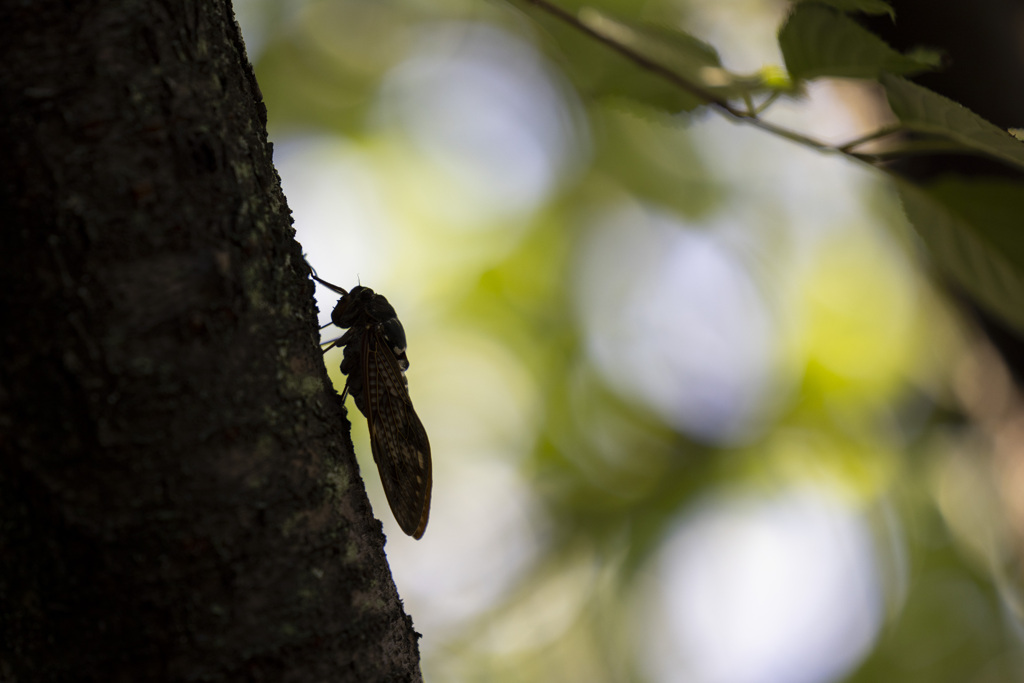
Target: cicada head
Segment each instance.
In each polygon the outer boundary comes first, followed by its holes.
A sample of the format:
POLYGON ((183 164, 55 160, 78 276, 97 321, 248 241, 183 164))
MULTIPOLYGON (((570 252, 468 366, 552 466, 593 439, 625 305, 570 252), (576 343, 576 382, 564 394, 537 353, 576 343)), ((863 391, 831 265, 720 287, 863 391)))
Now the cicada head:
MULTIPOLYGON (((379 324, 396 318, 396 312, 384 296, 375 293, 372 289, 358 285, 341 297, 332 314, 332 323, 341 328, 350 328, 358 325, 373 324, 379 324)), ((404 332, 401 337, 404 343, 404 332)))

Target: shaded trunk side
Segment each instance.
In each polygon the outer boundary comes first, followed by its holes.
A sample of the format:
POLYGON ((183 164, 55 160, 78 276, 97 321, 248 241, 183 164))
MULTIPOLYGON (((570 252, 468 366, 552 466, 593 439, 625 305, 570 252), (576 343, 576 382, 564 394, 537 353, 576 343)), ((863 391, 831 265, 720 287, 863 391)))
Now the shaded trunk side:
POLYGON ((384 557, 380 524, 372 517, 354 460, 339 400, 330 388, 318 349, 312 287, 271 159, 264 108, 228 2, 17 2, 0 0, 0 149, 6 150, 0 173, 0 680, 268 680, 419 681, 417 637, 401 606, 384 557))

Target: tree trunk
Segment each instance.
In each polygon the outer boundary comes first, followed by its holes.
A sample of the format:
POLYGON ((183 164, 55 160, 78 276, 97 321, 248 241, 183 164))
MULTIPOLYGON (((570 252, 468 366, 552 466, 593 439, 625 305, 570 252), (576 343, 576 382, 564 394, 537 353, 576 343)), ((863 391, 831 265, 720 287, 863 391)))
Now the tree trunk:
POLYGON ((108 1, 0 0, 0 309, 0 680, 419 681, 417 636, 401 607, 385 558, 380 524, 372 517, 352 453, 342 405, 329 385, 319 351, 311 282, 272 163, 264 109, 228 0, 108 1))

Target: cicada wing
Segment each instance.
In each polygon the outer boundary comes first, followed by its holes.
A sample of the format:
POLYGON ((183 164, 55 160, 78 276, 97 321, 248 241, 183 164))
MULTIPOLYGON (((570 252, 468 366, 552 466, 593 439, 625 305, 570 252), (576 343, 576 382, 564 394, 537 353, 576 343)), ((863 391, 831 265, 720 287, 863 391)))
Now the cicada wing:
POLYGON ((389 504, 402 530, 418 540, 423 534, 428 521, 432 481, 430 448, 426 432, 413 407, 404 376, 392 352, 377 329, 367 330, 363 343, 364 390, 368 409, 366 413, 369 429, 372 450, 389 504))

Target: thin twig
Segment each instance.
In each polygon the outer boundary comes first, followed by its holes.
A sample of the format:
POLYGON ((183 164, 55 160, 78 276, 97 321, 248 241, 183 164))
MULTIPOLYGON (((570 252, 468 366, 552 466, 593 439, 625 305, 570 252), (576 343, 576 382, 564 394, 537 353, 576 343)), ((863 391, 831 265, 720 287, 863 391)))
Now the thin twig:
POLYGON ((755 117, 757 108, 755 106, 752 98, 749 92, 745 91, 741 94, 746 108, 745 115, 749 117, 755 117))
POLYGON ((782 95, 781 91, 776 90, 771 92, 762 103, 752 110, 751 115, 752 117, 756 117, 762 113, 782 95))
POLYGON ((900 124, 896 124, 887 126, 857 138, 842 145, 837 148, 840 151, 846 153, 868 142, 874 141, 903 131, 904 129, 900 124))

